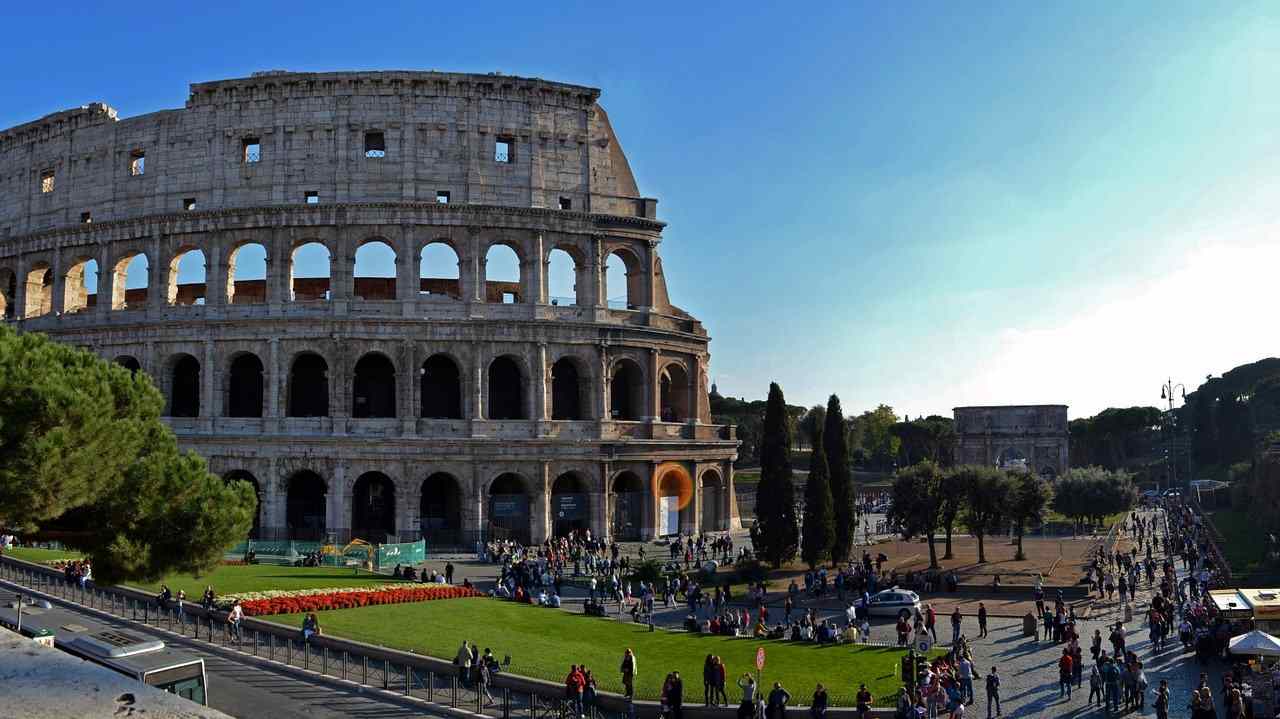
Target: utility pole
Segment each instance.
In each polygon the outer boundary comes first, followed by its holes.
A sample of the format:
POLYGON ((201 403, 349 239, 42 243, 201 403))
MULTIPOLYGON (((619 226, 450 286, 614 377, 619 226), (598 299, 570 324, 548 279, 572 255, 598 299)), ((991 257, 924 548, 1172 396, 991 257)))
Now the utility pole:
MULTIPOLYGON (((1169 425, 1175 420, 1173 416, 1175 392, 1180 392, 1185 407, 1185 385, 1179 383, 1175 384, 1170 377, 1162 386, 1160 399, 1168 401, 1168 409, 1164 423, 1167 446, 1165 461, 1167 475, 1169 479, 1169 489, 1175 485, 1177 461, 1174 455, 1175 448, 1176 430, 1169 425)), ((1188 441, 1188 481, 1190 481, 1190 447, 1188 441)))

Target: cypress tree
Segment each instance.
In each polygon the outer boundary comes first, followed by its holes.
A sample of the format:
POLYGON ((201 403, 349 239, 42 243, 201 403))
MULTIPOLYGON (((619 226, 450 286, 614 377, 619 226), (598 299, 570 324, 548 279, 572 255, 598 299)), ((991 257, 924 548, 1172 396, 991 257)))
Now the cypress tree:
POLYGON ((805 488, 805 502, 801 550, 802 559, 813 569, 820 563, 830 557, 835 537, 834 517, 826 457, 823 447, 824 423, 816 423, 813 428, 810 470, 805 488))
POLYGON ((847 431, 839 397, 833 393, 828 400, 824 430, 823 449, 826 457, 833 508, 835 536, 830 559, 837 564, 846 561, 851 553, 857 528, 857 515, 854 504, 854 489, 849 459, 847 431))
POLYGON ((756 510, 756 522, 752 532, 752 541, 757 555, 772 563, 775 568, 794 558, 798 550, 799 530, 795 508, 795 494, 790 456, 792 438, 782 391, 776 383, 771 383, 762 431, 761 446, 761 478, 757 489, 756 510))

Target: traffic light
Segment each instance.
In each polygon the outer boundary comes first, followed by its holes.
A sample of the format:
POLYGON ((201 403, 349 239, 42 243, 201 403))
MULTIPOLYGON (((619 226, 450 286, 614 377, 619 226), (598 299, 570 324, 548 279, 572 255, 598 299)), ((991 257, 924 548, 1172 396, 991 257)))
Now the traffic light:
POLYGON ((914 651, 909 650, 907 654, 903 655, 900 660, 901 665, 899 675, 908 690, 914 692, 916 685, 914 651))
POLYGON ((924 654, 915 655, 915 661, 914 674, 916 686, 924 686, 927 678, 928 668, 928 662, 924 654))

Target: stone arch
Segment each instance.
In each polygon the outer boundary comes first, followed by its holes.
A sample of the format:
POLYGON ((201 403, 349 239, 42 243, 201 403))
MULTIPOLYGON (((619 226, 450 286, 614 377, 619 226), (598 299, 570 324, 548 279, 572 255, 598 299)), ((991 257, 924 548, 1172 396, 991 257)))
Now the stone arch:
POLYGON ((150 281, 149 261, 146 254, 140 251, 131 251, 118 258, 112 268, 112 288, 111 309, 116 310, 134 309, 145 307, 148 300, 150 281))
POLYGON ((396 525, 396 491, 395 484, 385 473, 374 471, 362 473, 354 484, 352 491, 351 524, 352 537, 378 543, 387 542, 389 537, 393 540, 397 536, 396 525))
POLYGON ((487 373, 488 419, 497 420, 527 419, 528 415, 525 401, 527 378, 520 361, 512 355, 506 354, 497 357, 490 362, 487 373))
POLYGON ((460 280, 461 276, 461 264, 460 255, 451 241, 447 239, 437 239, 424 244, 418 253, 419 265, 419 295, 444 296, 457 300, 461 298, 460 280))
POLYGON ((1044 479, 1051 481, 1057 478, 1057 471, 1055 467, 1051 465, 1043 465, 1039 472, 1039 476, 1044 479))
POLYGON ((224 473, 222 477, 224 481, 229 482, 238 480, 247 482, 251 484, 258 500, 249 537, 258 539, 261 529, 261 519, 263 512, 263 493, 261 485, 253 474, 246 470, 238 469, 224 473))
POLYGON ((580 250, 572 244, 562 243, 554 246, 550 249, 544 262, 548 303, 554 305, 578 306, 586 303, 587 298, 582 295, 581 290, 585 287, 584 276, 586 264, 580 250))
POLYGON ((689 392, 690 377, 683 365, 677 362, 672 362, 664 366, 659 372, 660 419, 664 422, 683 422, 690 419, 689 392))
POLYGON ((239 304, 265 303, 267 299, 268 254, 264 244, 248 240, 244 240, 234 245, 229 253, 227 263, 227 304, 239 304))
POLYGON ((16 301, 17 291, 17 275, 11 268, 3 267, 0 271, 0 317, 6 320, 16 319, 17 311, 16 301))
POLYGON ((700 481, 701 499, 701 532, 723 531, 728 529, 728 504, 725 484, 719 471, 715 469, 708 469, 702 473, 700 481))
POLYGON ((422 417, 440 419, 462 419, 462 374, 456 361, 448 355, 437 352, 425 360, 419 369, 420 383, 420 412, 422 417))
POLYGON ((195 357, 186 353, 179 353, 172 356, 167 363, 167 370, 169 393, 169 410, 166 416, 191 418, 200 416, 201 396, 201 364, 195 357))
POLYGON ((670 535, 679 533, 692 526, 693 504, 693 483, 687 470, 679 463, 669 462, 658 467, 655 473, 655 484, 658 503, 658 517, 657 528, 659 535, 670 535))
POLYGON ((33 318, 48 314, 52 311, 54 275, 49 263, 41 261, 35 263, 27 270, 25 284, 25 305, 23 314, 24 318, 33 318))
POLYGON ((645 382, 643 369, 639 363, 630 358, 621 358, 613 362, 610 381, 610 412, 612 420, 625 421, 639 421, 645 416, 645 382))
POLYGON ((591 510, 591 498, 590 483, 576 471, 569 471, 561 474, 553 481, 551 491, 552 537, 559 537, 582 533, 590 528, 591 510))
POLYGON ((564 356, 554 362, 550 369, 551 377, 551 419, 556 420, 583 420, 589 417, 588 409, 590 402, 590 381, 589 373, 585 371, 580 360, 572 356, 564 356))
POLYGON ((287 417, 329 417, 329 393, 328 364, 324 357, 314 351, 302 351, 295 356, 290 367, 287 404, 287 417))
POLYGON ((115 358, 114 361, 118 365, 127 369, 133 374, 135 374, 141 370, 141 364, 135 357, 128 355, 120 355, 115 358))
POLYGON ((87 255, 74 257, 64 277, 63 298, 63 314, 69 314, 79 312, 96 306, 99 269, 97 260, 87 255))
POLYGON ((327 244, 317 239, 307 239, 296 242, 290 250, 289 267, 290 299, 295 302, 328 301, 331 297, 331 284, 333 261, 333 252, 327 244))
POLYGON ((370 352, 363 355, 354 365, 352 381, 352 417, 357 418, 394 418, 396 414, 396 369, 393 362, 385 355, 379 352, 370 352))
POLYGON ((461 483, 452 475, 446 472, 434 472, 423 480, 420 491, 419 512, 420 531, 428 546, 433 550, 441 546, 464 546, 462 519, 462 508, 465 501, 461 483))
POLYGON ((370 237, 360 242, 355 251, 353 271, 353 292, 356 297, 366 301, 393 300, 397 298, 396 276, 399 258, 392 244, 383 237, 370 237))
POLYGON ((639 475, 629 469, 618 473, 613 477, 609 494, 610 504, 610 525, 611 535, 616 539, 624 541, 638 541, 642 539, 645 525, 645 508, 648 503, 645 483, 639 475))
POLYGON ((231 417, 257 418, 263 416, 264 398, 264 366, 260 358, 252 352, 239 352, 232 356, 229 366, 226 389, 226 416, 231 417))
POLYGON ((1000 468, 1007 469, 1026 469, 1028 466, 1028 457, 1019 447, 1013 446, 1007 446, 998 453, 997 458, 997 464, 1000 468))
POLYGON ((511 539, 526 545, 531 543, 530 484, 522 475, 512 472, 506 472, 495 477, 487 487, 489 525, 488 533, 491 538, 502 539, 511 539))
POLYGON ((616 247, 609 250, 605 263, 602 293, 606 299, 607 306, 616 309, 636 309, 646 304, 645 281, 647 274, 643 260, 634 251, 627 247, 616 247))
POLYGON ((486 248, 484 264, 485 270, 485 288, 484 301, 488 302, 510 304, 521 302, 524 283, 524 258, 521 247, 513 242, 500 240, 492 243, 486 248), (515 270, 513 279, 511 269, 514 265, 515 270))
POLYGON ((206 300, 207 274, 207 259, 204 251, 193 245, 181 245, 174 254, 169 263, 166 287, 166 304, 171 305, 204 305, 206 300))
POLYGON ((289 477, 286 483, 286 527, 290 538, 298 540, 319 541, 326 539, 327 525, 327 483, 319 474, 310 470, 300 470, 289 477))

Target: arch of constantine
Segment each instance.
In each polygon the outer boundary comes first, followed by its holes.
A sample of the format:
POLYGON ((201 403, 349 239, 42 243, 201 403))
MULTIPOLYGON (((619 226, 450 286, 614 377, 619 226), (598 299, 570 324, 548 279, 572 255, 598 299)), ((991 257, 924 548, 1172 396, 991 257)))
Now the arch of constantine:
POLYGON ((1009 405, 1005 406, 975 406, 954 408, 954 424, 957 440, 955 447, 955 463, 972 464, 1024 469, 1048 478, 1059 477, 1068 470, 1068 407, 1064 405, 1009 405))
POLYGON ((166 418, 182 445, 207 457, 213 472, 255 483, 261 500, 255 531, 259 538, 411 540, 462 547, 487 536, 536 541, 582 528, 624 539, 652 538, 661 532, 722 530, 738 524, 733 495, 734 428, 712 425, 707 396, 709 337, 699 321, 670 303, 658 250, 664 224, 656 219, 656 199, 642 197, 595 89, 520 77, 424 72, 270 73, 192 85, 186 107, 122 119, 103 103, 67 110, 0 132, 0 307, 7 322, 84 348, 153 377, 166 398, 166 418), (553 260, 572 268, 572 296, 553 296, 548 277, 553 260), (361 272, 362 256, 375 252, 388 259, 383 273, 361 272))

